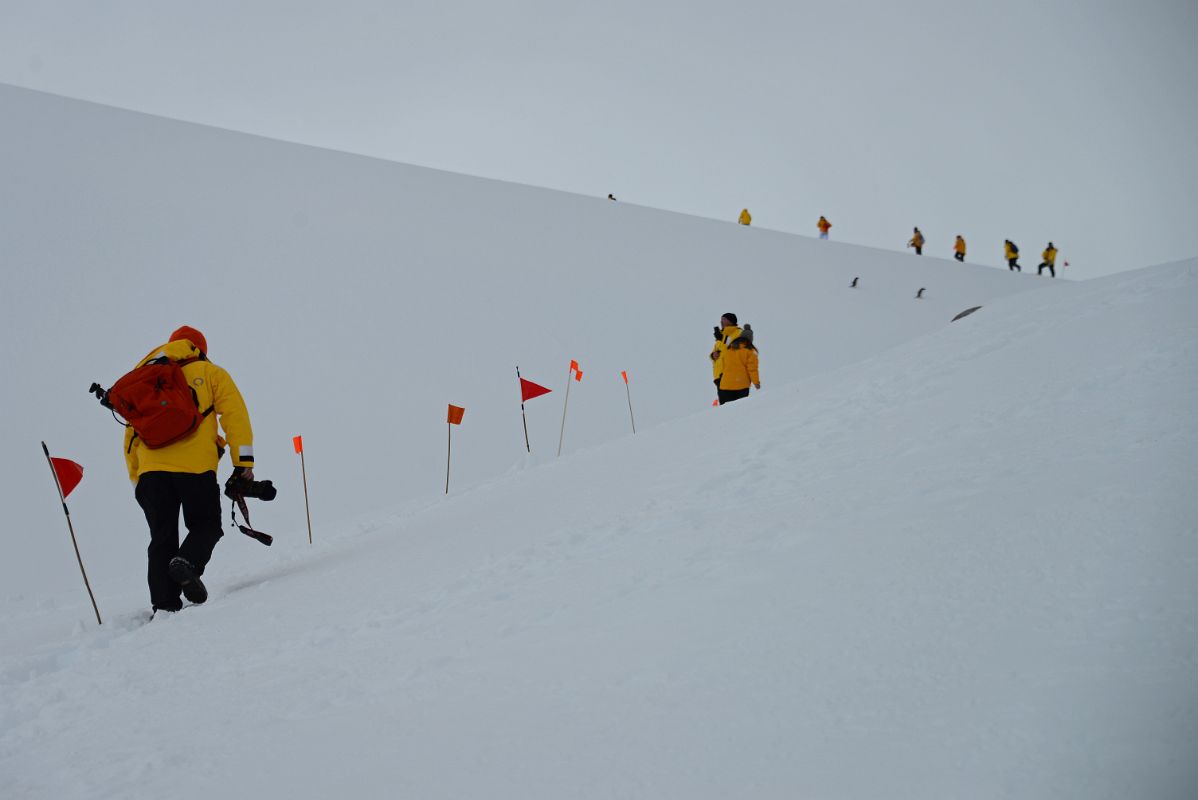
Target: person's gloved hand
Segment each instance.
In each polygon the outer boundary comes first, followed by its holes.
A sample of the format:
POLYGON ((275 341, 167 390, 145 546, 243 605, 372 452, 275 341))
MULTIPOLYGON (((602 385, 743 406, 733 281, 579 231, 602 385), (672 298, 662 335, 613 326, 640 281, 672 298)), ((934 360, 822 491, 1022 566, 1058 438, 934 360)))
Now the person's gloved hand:
POLYGON ((240 484, 254 480, 254 474, 252 468, 238 466, 234 468, 232 473, 225 483, 226 493, 231 490, 235 490, 240 484))
POLYGON ((719 341, 723 339, 723 334, 720 328, 717 326, 713 327, 713 331, 715 340, 719 341))

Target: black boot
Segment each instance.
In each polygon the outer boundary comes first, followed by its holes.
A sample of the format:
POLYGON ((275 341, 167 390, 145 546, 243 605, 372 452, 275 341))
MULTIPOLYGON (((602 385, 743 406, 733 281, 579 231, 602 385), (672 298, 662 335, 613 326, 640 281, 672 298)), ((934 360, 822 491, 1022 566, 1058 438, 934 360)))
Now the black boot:
POLYGON ((170 576, 182 589, 183 595, 189 601, 195 604, 202 604, 207 600, 208 594, 198 572, 191 562, 181 557, 173 557, 169 563, 168 570, 170 576))

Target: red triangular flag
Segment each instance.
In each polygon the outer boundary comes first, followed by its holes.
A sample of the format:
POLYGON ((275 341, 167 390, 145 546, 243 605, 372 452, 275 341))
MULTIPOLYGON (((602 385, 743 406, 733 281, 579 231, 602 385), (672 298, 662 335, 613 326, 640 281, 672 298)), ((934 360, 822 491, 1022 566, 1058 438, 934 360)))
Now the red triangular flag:
POLYGON ((448 424, 461 425, 465 409, 448 403, 447 420, 448 424))
POLYGON ((629 382, 628 376, 626 371, 623 371, 620 373, 625 383, 628 384, 629 382))
POLYGON ((60 485, 63 498, 66 498, 82 479, 84 468, 78 463, 65 459, 52 457, 51 461, 60 485))
POLYGON ((575 374, 575 378, 577 382, 581 382, 583 374, 582 370, 578 370, 575 374))
POLYGON ((570 370, 575 372, 580 370, 579 364, 577 360, 571 360, 570 365, 570 370))
POLYGON ((303 452, 303 446, 302 435, 298 435, 293 437, 293 444, 296 455, 303 452))
POLYGON ((532 399, 551 392, 552 390, 522 378, 520 379, 522 398, 522 402, 532 399))

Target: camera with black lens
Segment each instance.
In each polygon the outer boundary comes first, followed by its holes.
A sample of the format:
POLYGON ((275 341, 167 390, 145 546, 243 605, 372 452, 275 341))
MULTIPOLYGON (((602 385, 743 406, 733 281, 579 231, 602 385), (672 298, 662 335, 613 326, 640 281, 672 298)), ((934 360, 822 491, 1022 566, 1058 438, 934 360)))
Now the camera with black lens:
POLYGON ((277 490, 274 486, 272 481, 268 480, 261 481, 240 479, 236 480, 230 479, 225 486, 225 495, 232 499, 245 498, 251 498, 269 502, 274 500, 277 495, 277 490))

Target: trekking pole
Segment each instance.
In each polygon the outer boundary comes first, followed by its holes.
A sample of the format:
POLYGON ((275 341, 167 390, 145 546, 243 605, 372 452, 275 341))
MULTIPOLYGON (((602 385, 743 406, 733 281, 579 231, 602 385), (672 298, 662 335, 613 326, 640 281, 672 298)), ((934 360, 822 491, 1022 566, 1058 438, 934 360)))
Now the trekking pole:
POLYGON ((308 491, 306 480, 306 468, 302 438, 303 437, 298 435, 293 438, 293 443, 296 451, 301 457, 301 465, 305 502, 305 507, 309 536, 309 540, 310 546, 313 542, 312 529, 310 518, 309 500, 308 491))
POLYGON ((621 375, 626 386, 626 391, 630 413, 630 419, 632 427, 632 432, 636 434, 635 422, 630 394, 629 379, 626 371, 622 371, 621 375))
POLYGON ((81 572, 98 624, 102 625, 100 613, 85 569, 83 564, 77 542, 62 486, 54 462, 51 458, 46 443, 42 441, 42 446, 54 479, 67 522, 73 546, 81 572))

